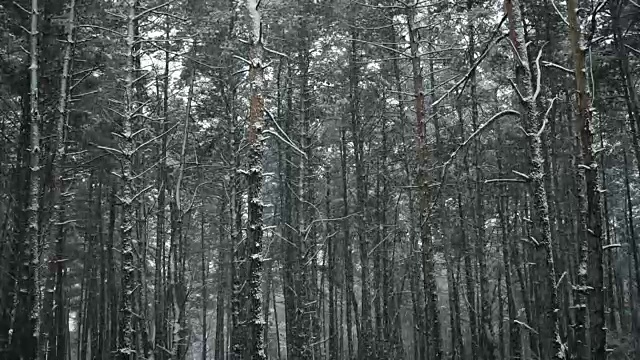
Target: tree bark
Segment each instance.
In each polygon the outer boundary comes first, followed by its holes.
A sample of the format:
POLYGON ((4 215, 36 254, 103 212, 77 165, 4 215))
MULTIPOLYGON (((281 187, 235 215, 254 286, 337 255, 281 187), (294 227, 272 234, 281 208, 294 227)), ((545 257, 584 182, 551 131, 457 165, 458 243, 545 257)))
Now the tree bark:
POLYGON ((600 197, 601 188, 599 186, 597 163, 595 159, 593 148, 592 117, 593 117, 591 99, 587 89, 585 50, 577 12, 578 8, 577 0, 568 0, 569 37, 573 53, 574 67, 574 73, 576 84, 576 111, 576 130, 579 134, 582 163, 578 165, 581 170, 581 175, 584 179, 586 201, 582 220, 585 228, 587 253, 586 257, 587 263, 578 268, 579 276, 585 271, 586 283, 582 284, 588 297, 588 304, 590 335, 590 351, 592 358, 605 360, 607 356, 606 345, 606 332, 605 315, 603 253, 604 237, 602 229, 602 205, 600 197), (581 267, 586 264, 586 268, 581 267))
MULTIPOLYGON (((511 37, 516 57, 517 66, 522 74, 519 86, 519 92, 522 96, 521 100, 523 109, 522 124, 527 136, 530 160, 530 171, 529 176, 534 203, 534 209, 536 216, 536 236, 540 239, 536 240, 540 245, 541 256, 545 264, 538 267, 538 278, 542 280, 542 289, 548 296, 546 303, 542 304, 545 332, 540 334, 551 342, 550 349, 550 354, 541 354, 541 356, 548 356, 554 359, 562 359, 566 357, 564 346, 559 334, 558 311, 559 307, 557 295, 555 267, 549 214, 548 197, 544 179, 544 159, 542 153, 542 147, 541 134, 544 129, 543 125, 546 120, 545 115, 541 116, 537 107, 537 102, 540 91, 539 87, 534 88, 532 81, 533 76, 530 66, 529 54, 526 48, 525 34, 521 8, 520 0, 505 0, 505 9, 509 20, 511 37)), ((536 79, 540 78, 541 74, 537 72, 536 79)), ((538 330, 544 330, 541 326, 538 330)))
POLYGON ((264 109, 264 67, 263 63, 262 22, 257 2, 253 0, 247 0, 247 8, 252 24, 250 31, 249 44, 250 48, 249 55, 250 62, 249 73, 249 79, 251 91, 247 138, 248 146, 248 214, 247 235, 242 256, 239 260, 239 276, 246 284, 239 288, 234 290, 234 294, 239 300, 234 303, 244 305, 233 310, 239 312, 238 321, 233 329, 232 342, 232 349, 234 360, 261 360, 266 358, 263 345, 263 326, 260 314, 262 307, 261 281, 263 261, 262 255, 263 215, 262 191, 263 175, 263 140, 262 136, 264 109))
POLYGON ((35 359, 37 355, 40 326, 39 316, 40 312, 41 300, 39 289, 40 281, 39 266, 40 268, 39 245, 39 224, 40 166, 40 130, 41 122, 39 92, 39 18, 40 12, 38 0, 31 0, 29 39, 30 46, 29 53, 30 62, 29 73, 30 86, 29 109, 29 158, 28 201, 24 210, 26 217, 25 244, 20 246, 21 250, 18 254, 20 261, 19 268, 18 289, 14 305, 15 316, 12 320, 12 327, 10 339, 14 356, 28 360, 35 359))
POLYGON ((133 170, 133 158, 135 150, 135 144, 134 133, 137 120, 137 105, 135 101, 135 82, 136 32, 135 28, 138 2, 137 0, 128 0, 125 4, 125 12, 127 16, 127 31, 126 35, 127 53, 125 88, 125 110, 122 128, 122 136, 120 144, 121 160, 121 172, 120 177, 122 184, 120 199, 122 203, 122 220, 120 226, 120 234, 122 246, 122 255, 121 269, 122 277, 119 336, 117 355, 118 360, 134 360, 133 325, 133 295, 135 284, 135 276, 136 264, 133 244, 134 240, 132 232, 135 225, 136 209, 134 205, 136 193, 133 170))

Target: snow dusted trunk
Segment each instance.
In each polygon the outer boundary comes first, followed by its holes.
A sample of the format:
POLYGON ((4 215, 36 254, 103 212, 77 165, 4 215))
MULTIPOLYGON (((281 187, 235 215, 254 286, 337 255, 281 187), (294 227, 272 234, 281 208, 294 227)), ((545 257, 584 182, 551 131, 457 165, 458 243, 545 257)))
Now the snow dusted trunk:
MULTIPOLYGON (((544 159, 542 151, 542 133, 546 119, 539 113, 537 105, 537 98, 540 92, 540 70, 535 74, 538 85, 534 87, 528 52, 526 46, 525 32, 521 10, 520 0, 505 0, 504 4, 510 25, 510 37, 516 57, 517 66, 522 75, 518 86, 523 109, 522 122, 527 135, 530 158, 530 173, 528 177, 531 183, 536 219, 534 233, 537 237, 538 251, 542 251, 545 263, 539 267, 539 277, 542 281, 542 289, 547 296, 547 303, 543 305, 543 316, 538 332, 551 342, 550 353, 542 355, 554 359, 562 359, 566 358, 563 344, 559 334, 558 312, 559 306, 556 284, 556 280, 547 191, 545 187, 544 174, 544 159)), ((548 346, 542 346, 543 352, 548 346)))
POLYGON ((122 258, 121 273, 122 278, 119 334, 117 352, 117 359, 122 360, 134 359, 135 355, 133 347, 133 315, 132 311, 135 280, 135 267, 133 243, 133 232, 136 215, 136 209, 134 205, 135 189, 133 170, 133 157, 135 150, 135 144, 133 127, 137 112, 134 100, 135 47, 136 21, 137 0, 128 0, 126 4, 127 22, 126 42, 127 46, 127 54, 124 102, 125 110, 120 137, 120 153, 121 173, 119 174, 122 185, 120 199, 122 206, 122 221, 120 227, 120 233, 122 249, 121 254, 122 258))
MULTIPOLYGON (((65 245, 65 207, 62 200, 62 194, 64 187, 62 168, 65 162, 65 127, 68 111, 69 83, 74 42, 75 10, 75 0, 70 0, 68 5, 67 22, 65 31, 67 36, 64 45, 62 72, 60 79, 60 96, 58 104, 58 115, 55 125, 55 138, 53 146, 52 177, 53 204, 54 208, 51 223, 54 230, 55 236, 45 250, 45 256, 48 262, 48 271, 43 306, 41 317, 43 323, 39 346, 39 359, 51 358, 55 348, 57 334, 55 333, 56 323, 64 320, 51 313, 54 308, 54 295, 63 290, 56 285, 56 278, 63 276, 65 267, 63 258, 65 245)), ((59 295, 56 299, 55 309, 64 308, 63 300, 59 295)), ((57 342, 62 343, 62 339, 57 342)))
POLYGON ((577 12, 578 8, 577 0, 570 0, 566 3, 568 8, 569 36, 573 55, 576 86, 576 128, 580 141, 580 148, 582 163, 578 165, 581 175, 579 181, 584 182, 585 187, 580 197, 586 196, 581 202, 583 230, 586 238, 586 244, 580 244, 587 251, 582 256, 579 271, 579 276, 586 281, 580 284, 581 290, 587 298, 587 304, 581 303, 575 305, 583 308, 587 305, 589 322, 590 351, 592 359, 605 360, 607 355, 606 346, 605 303, 604 292, 603 247, 604 243, 602 224, 602 205, 599 185, 597 164, 593 150, 592 109, 590 96, 587 85, 585 51, 586 47, 585 40, 582 36, 577 12))
POLYGON ((39 9, 38 0, 31 0, 30 51, 30 142, 30 161, 29 194, 26 211, 27 219, 26 243, 22 245, 23 249, 22 253, 18 283, 18 291, 15 300, 15 314, 12 324, 13 335, 10 331, 10 343, 14 353, 17 358, 28 360, 35 359, 40 325, 39 317, 40 305, 38 268, 40 264, 39 257, 38 235, 39 191, 40 129, 39 129, 41 118, 39 110, 39 89, 38 66, 39 61, 38 26, 39 9))
POLYGON ((249 168, 247 176, 248 186, 248 212, 247 239, 241 247, 243 251, 238 255, 238 274, 240 289, 234 289, 234 296, 238 298, 234 303, 238 321, 234 325, 232 340, 232 360, 261 360, 266 359, 263 346, 263 320, 261 316, 262 304, 261 281, 263 261, 262 256, 263 212, 262 194, 263 172, 263 140, 262 136, 264 109, 264 99, 262 94, 264 86, 263 52, 261 19, 258 4, 255 0, 247 0, 247 7, 251 22, 249 59, 250 63, 249 78, 251 94, 248 121, 248 164, 249 168))

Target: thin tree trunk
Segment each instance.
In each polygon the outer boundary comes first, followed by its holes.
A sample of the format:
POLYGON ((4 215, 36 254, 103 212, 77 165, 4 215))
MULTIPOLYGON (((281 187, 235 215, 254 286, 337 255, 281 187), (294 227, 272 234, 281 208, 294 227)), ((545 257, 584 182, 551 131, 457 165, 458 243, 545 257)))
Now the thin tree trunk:
POLYGON ((24 210, 27 215, 25 245, 21 245, 20 262, 17 294, 14 305, 15 313, 13 320, 10 340, 14 356, 27 360, 35 359, 37 355, 40 324, 39 318, 41 302, 39 291, 40 279, 39 273, 40 263, 38 238, 39 234, 38 220, 40 211, 39 204, 40 184, 40 125, 41 119, 39 107, 39 17, 40 13, 38 0, 31 0, 30 30, 29 35, 30 72, 29 76, 30 82, 29 117, 30 121, 29 138, 29 163, 30 175, 28 179, 28 201, 24 210))
POLYGON ((512 266, 511 263, 512 256, 511 251, 511 245, 508 238, 507 209, 508 200, 504 194, 498 201, 499 216, 502 239, 502 250, 505 279, 507 302, 509 343, 508 350, 508 355, 510 359, 521 359, 521 338, 520 329, 516 322, 518 319, 515 301, 513 295, 511 271, 512 266))
MULTIPOLYGON (((154 310, 155 314, 154 318, 155 322, 154 349, 154 360, 164 360, 167 346, 166 341, 166 320, 164 316, 166 312, 166 298, 165 300, 166 289, 163 278, 165 280, 163 269, 165 261, 165 217, 167 174, 166 163, 168 135, 168 123, 169 81, 170 53, 165 51, 165 57, 163 77, 162 96, 162 116, 160 130, 161 137, 160 146, 158 153, 159 159, 157 177, 158 189, 156 231, 156 248, 155 255, 157 263, 154 272, 154 310)), ((165 33, 165 40, 169 38, 168 18, 165 33)))
MULTIPOLYGON (((336 243, 337 237, 331 236, 327 223, 326 237, 327 235, 327 249, 328 265, 326 269, 328 274, 329 300, 329 327, 328 334, 329 340, 328 356, 328 360, 339 360, 339 344, 341 340, 338 336, 338 330, 339 323, 336 317, 337 294, 336 279, 336 272, 337 264, 335 252, 337 248, 336 243)), ((325 214, 327 218, 332 218, 331 205, 331 173, 329 168, 326 172, 325 214)))
POLYGON ((354 154, 356 185, 357 233, 360 257, 361 277, 361 306, 360 327, 358 327, 358 360, 372 359, 374 355, 373 344, 373 335, 371 309, 369 247, 369 241, 365 225, 367 220, 366 213, 367 190, 365 182, 364 163, 364 146, 361 131, 359 101, 360 101, 359 90, 360 75, 359 73, 357 40, 359 33, 354 27, 351 31, 352 38, 349 61, 349 85, 350 113, 352 132, 352 141, 354 149, 354 154))
MULTIPOLYGON (((206 360, 208 348, 207 347, 208 338, 207 315, 207 311, 208 295, 207 290, 208 268, 208 263, 205 255, 206 251, 205 242, 205 231, 204 213, 201 213, 201 266, 202 288, 201 297, 202 295, 202 339, 201 360, 206 360)), ((220 247, 220 253, 224 250, 220 247)))
POLYGON ((275 292, 275 286, 272 286, 271 293, 272 300, 273 306, 273 310, 274 324, 276 329, 276 333, 277 355, 277 359, 280 360, 282 359, 280 340, 279 322, 278 317, 277 306, 275 292))
MULTIPOLYGON (((224 360, 225 352, 224 322, 225 320, 225 304, 226 294, 228 287, 226 281, 227 272, 225 271, 231 264, 229 257, 231 249, 230 249, 226 235, 224 233, 224 224, 221 222, 219 231, 220 241, 218 265, 217 271, 218 281, 218 289, 216 303, 216 322, 215 345, 214 359, 224 360)), ((220 206, 220 219, 224 219, 226 202, 220 206)))
POLYGON ((346 323, 348 360, 354 360, 353 324, 352 317, 352 307, 356 310, 354 313, 357 321, 357 304, 354 304, 355 298, 352 294, 354 293, 353 265, 351 241, 350 230, 350 222, 348 219, 350 213, 348 199, 348 181, 347 158, 346 135, 346 131, 343 127, 341 131, 341 156, 343 208, 343 253, 344 257, 345 285, 344 291, 345 303, 346 323))
MULTIPOLYGON (((115 181, 112 186, 109 202, 109 216, 107 240, 106 248, 107 254, 107 298, 109 318, 109 327, 107 333, 107 337, 108 345, 105 350, 109 355, 113 354, 117 351, 118 327, 118 306, 119 300, 116 282, 116 262, 114 256, 116 250, 114 240, 115 235, 116 211, 117 187, 115 181)), ((57 360, 64 359, 59 356, 57 360)))
POLYGON ((54 211, 51 221, 55 236, 51 238, 56 247, 49 245, 48 252, 49 269, 42 316, 44 324, 41 335, 40 352, 40 360, 47 358, 64 360, 64 351, 60 354, 55 349, 64 348, 65 341, 63 335, 58 330, 63 319, 61 315, 65 307, 63 295, 65 264, 64 258, 66 235, 65 229, 66 215, 62 194, 64 190, 63 169, 66 160, 65 127, 68 115, 68 101, 70 89, 69 83, 72 65, 72 52, 74 47, 75 7, 75 0, 70 0, 67 11, 67 21, 65 31, 67 36, 64 45, 63 65, 60 81, 60 95, 58 105, 58 114, 55 125, 55 140, 52 146, 53 156, 52 162, 53 196, 54 211), (46 318, 50 318, 50 322, 48 324, 46 318), (54 310, 53 314, 49 314, 54 310))
MULTIPOLYGON (((614 271, 615 263, 612 251, 608 251, 606 260, 607 278, 606 290, 607 288, 607 303, 609 315, 609 322, 608 326, 614 333, 619 334, 620 327, 619 322, 619 311, 617 307, 617 297, 615 281, 616 277, 614 271)), ((603 197, 603 223, 605 227, 605 237, 607 245, 614 245, 613 238, 611 233, 609 203, 606 191, 603 197)), ((607 163, 605 154, 600 155, 601 180, 603 189, 608 189, 606 175, 607 163)), ((600 147, 604 149, 604 139, 605 135, 604 126, 601 126, 600 131, 600 147)))
POLYGON ((637 242, 635 234, 632 199, 629 177, 629 165, 626 151, 623 152, 624 161, 626 200, 626 207, 627 213, 625 218, 628 223, 628 228, 629 242, 631 246, 631 253, 633 261, 629 261, 629 279, 628 284, 631 301, 630 302, 632 308, 631 315, 631 322, 632 332, 634 335, 634 343, 636 350, 640 347, 640 325, 636 305, 632 298, 640 299, 640 261, 638 253, 637 242), (633 276, 635 277, 636 291, 633 291, 633 284, 631 280, 632 269, 633 267, 633 276))

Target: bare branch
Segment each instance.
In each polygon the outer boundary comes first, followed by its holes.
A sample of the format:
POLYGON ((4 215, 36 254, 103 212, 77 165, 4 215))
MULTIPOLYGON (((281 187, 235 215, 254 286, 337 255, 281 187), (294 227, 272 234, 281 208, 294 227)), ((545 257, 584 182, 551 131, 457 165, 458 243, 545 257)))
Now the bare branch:
POLYGON ((567 274, 567 272, 565 271, 558 280, 555 285, 555 287, 557 290, 559 286, 562 281, 567 274))
POLYGON ((132 197, 131 201, 135 200, 137 198, 143 194, 150 189, 153 188, 153 185, 150 185, 143 189, 132 197))
POLYGON ((97 148, 103 150, 104 150, 115 155, 116 154, 122 154, 122 152, 121 150, 105 146, 103 146, 90 142, 89 145, 93 145, 97 148))
POLYGON ((150 44, 157 49, 164 52, 187 59, 197 64, 213 70, 216 70, 225 69, 225 67, 215 66, 210 65, 196 59, 186 54, 190 53, 192 51, 185 52, 184 54, 172 51, 168 49, 162 47, 158 45, 153 42, 148 43, 150 44))
POLYGON ((13 4, 21 10, 27 14, 31 14, 32 12, 32 10, 28 10, 26 9, 18 3, 15 1, 13 1, 13 4))
POLYGON ((557 7, 554 0, 551 0, 552 5, 554 8, 557 14, 568 27, 570 26, 567 20, 562 14, 557 7))
POLYGON ((308 157, 305 153, 292 143, 286 140, 277 133, 269 129, 266 129, 262 131, 264 133, 273 135, 277 138, 284 143, 288 145, 306 159, 308 157))
POLYGON ((486 122, 482 124, 462 143, 451 153, 448 160, 443 164, 440 178, 441 180, 434 200, 427 214, 426 219, 429 218, 443 190, 446 179, 448 169, 455 159, 458 153, 463 149, 485 130, 488 127, 497 120, 510 115, 518 117, 522 115, 517 111, 511 109, 500 112, 496 114, 486 122))
POLYGON ((498 178, 496 179, 488 179, 484 181, 485 184, 496 183, 524 183, 528 182, 522 179, 505 178, 505 179, 498 178))
POLYGON ((79 24, 81 25, 77 25, 77 27, 82 28, 88 28, 101 30, 109 32, 124 38, 126 35, 117 31, 104 27, 96 25, 86 24, 79 24))
POLYGON ((548 117, 551 110, 554 104, 554 102, 559 98, 555 97, 550 100, 550 102, 549 106, 547 109, 543 118, 543 122, 540 129, 538 131, 536 135, 539 137, 540 136, 541 136, 548 122, 548 117))
POLYGON ((618 243, 616 244, 609 244, 602 247, 603 250, 607 250, 617 248, 621 248, 622 246, 622 245, 618 243))
POLYGON ((167 134, 177 127, 180 123, 179 122, 175 122, 177 123, 175 124, 166 131, 159 135, 155 137, 154 137, 140 145, 133 151, 134 153, 147 146, 147 145, 160 138, 167 134))
MULTIPOLYGON (((498 37, 493 41, 488 44, 487 47, 483 53, 475 62, 468 71, 465 76, 461 79, 452 87, 439 98, 430 106, 435 107, 461 85, 470 79, 472 74, 479 65, 486 57, 496 43, 508 36, 504 34, 498 37)), ((506 15, 504 15, 500 23, 500 27, 506 18, 506 15)))
POLYGON ((140 12, 134 17, 134 21, 135 20, 139 19, 149 13, 159 9, 163 7, 167 6, 174 2, 176 0, 170 0, 170 1, 147 9, 140 12))
POLYGON ((513 80, 514 79, 509 78, 510 85, 511 85, 518 96, 520 101, 523 102, 525 100, 522 94, 513 80))
POLYGON ((519 53, 515 45, 511 39, 509 37, 508 42, 512 49, 514 54, 517 59, 518 63, 523 66, 525 65, 523 59, 521 58, 519 53))
POLYGON ((350 38, 349 41, 355 41, 375 46, 385 49, 400 55, 408 59, 411 59, 411 55, 405 53, 396 49, 389 47, 385 45, 360 39, 358 39, 350 38))
POLYGON ((519 172, 515 170, 512 170, 512 174, 513 172, 514 174, 519 176, 528 181, 530 180, 530 176, 527 175, 523 173, 519 172))
POLYGON ((535 62, 536 70, 536 87, 535 91, 531 100, 535 103, 541 91, 541 77, 540 61, 544 47, 546 46, 546 41, 540 48, 537 55, 535 62))
POLYGON ((268 52, 274 54, 288 59, 290 58, 289 56, 285 54, 272 49, 268 48, 265 46, 263 46, 263 49, 268 52))
POLYGON ((252 66, 252 65, 251 61, 248 60, 238 55, 235 55, 234 53, 233 57, 246 63, 247 65, 252 66))
POLYGON ((636 54, 636 55, 640 55, 640 50, 634 48, 626 44, 625 45, 626 49, 627 48, 636 54))
POLYGON ((295 143, 293 141, 280 126, 271 112, 267 109, 265 109, 265 111, 270 120, 271 120, 278 130, 287 141, 291 143, 295 143))
POLYGON ((569 74, 574 75, 574 71, 572 70, 557 64, 547 61, 541 61, 542 65, 546 67, 550 67, 558 69, 569 74))

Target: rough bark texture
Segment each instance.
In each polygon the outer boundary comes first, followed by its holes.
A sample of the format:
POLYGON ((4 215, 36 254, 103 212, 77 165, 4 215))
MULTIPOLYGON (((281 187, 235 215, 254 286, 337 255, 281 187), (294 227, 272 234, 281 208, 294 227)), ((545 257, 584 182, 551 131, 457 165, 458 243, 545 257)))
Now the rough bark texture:
POLYGON ((30 58, 29 75, 30 84, 29 91, 29 163, 30 175, 28 179, 28 200, 25 207, 27 229, 25 239, 25 244, 21 244, 18 284, 18 290, 15 299, 14 307, 15 315, 12 320, 9 341, 15 357, 27 360, 35 359, 37 355, 37 348, 39 333, 40 298, 38 285, 40 284, 39 269, 40 265, 39 252, 39 225, 38 218, 39 214, 40 176, 40 125, 41 119, 39 105, 39 20, 40 12, 38 0, 31 0, 29 39, 30 46, 29 51, 30 58))
MULTIPOLYGON (((525 35, 520 0, 505 0, 505 7, 509 20, 511 31, 511 39, 516 57, 516 63, 522 74, 519 85, 519 91, 522 96, 522 124, 527 136, 530 160, 530 171, 529 176, 536 220, 533 235, 539 245, 540 258, 544 263, 537 267, 537 275, 541 282, 541 289, 547 296, 547 301, 542 305, 541 324, 539 332, 543 337, 551 342, 548 356, 554 359, 563 359, 567 357, 559 333, 558 310, 559 306, 557 294, 555 269, 547 193, 544 178, 544 158, 542 152, 542 144, 541 133, 544 129, 543 124, 546 120, 539 112, 537 106, 538 96, 540 91, 539 86, 534 87, 530 60, 526 45, 525 35)), ((539 72, 535 75, 537 80, 541 76, 539 72)), ((545 344, 541 348, 546 349, 549 344, 545 344)))
POLYGON ((251 21, 250 46, 249 57, 250 61, 249 76, 251 91, 247 138, 248 146, 248 216, 246 245, 242 246, 244 250, 242 257, 238 259, 239 263, 238 276, 243 282, 240 288, 234 289, 234 295, 241 299, 237 303, 242 305, 238 308, 234 308, 234 312, 238 312, 238 321, 233 329, 232 342, 233 360, 261 360, 266 358, 263 346, 263 320, 260 315, 262 308, 261 282, 263 261, 262 256, 263 212, 262 194, 263 172, 263 140, 262 136, 264 109, 264 100, 262 92, 264 87, 263 49, 262 38, 262 27, 258 4, 253 0, 247 0, 247 7, 251 21))
POLYGON ((135 284, 135 274, 136 266, 134 256, 134 239, 133 232, 136 216, 136 208, 134 204, 136 195, 133 170, 133 160, 135 148, 134 129, 136 119, 135 86, 134 82, 136 49, 135 38, 136 31, 135 27, 137 11, 137 0, 129 0, 124 4, 127 17, 127 35, 126 39, 127 51, 127 63, 125 85, 125 99, 124 103, 126 107, 122 124, 122 136, 120 144, 121 160, 121 168, 120 179, 122 183, 121 194, 119 198, 122 204, 122 218, 120 228, 120 233, 122 248, 121 279, 122 277, 119 335, 117 351, 117 358, 121 360, 130 360, 135 358, 133 315, 133 295, 135 284))
POLYGON ((598 165, 594 156, 593 141, 593 111, 586 76, 587 67, 585 58, 586 44, 582 36, 577 12, 578 8, 577 0, 568 0, 569 36, 573 52, 574 70, 576 85, 576 130, 579 134, 582 163, 578 165, 584 173, 586 204, 585 213, 582 214, 586 227, 586 268, 579 268, 579 274, 586 271, 586 277, 585 290, 588 294, 588 304, 590 335, 591 359, 606 359, 607 355, 606 346, 606 336, 603 255, 604 235, 602 227, 602 207, 598 175, 598 165))

